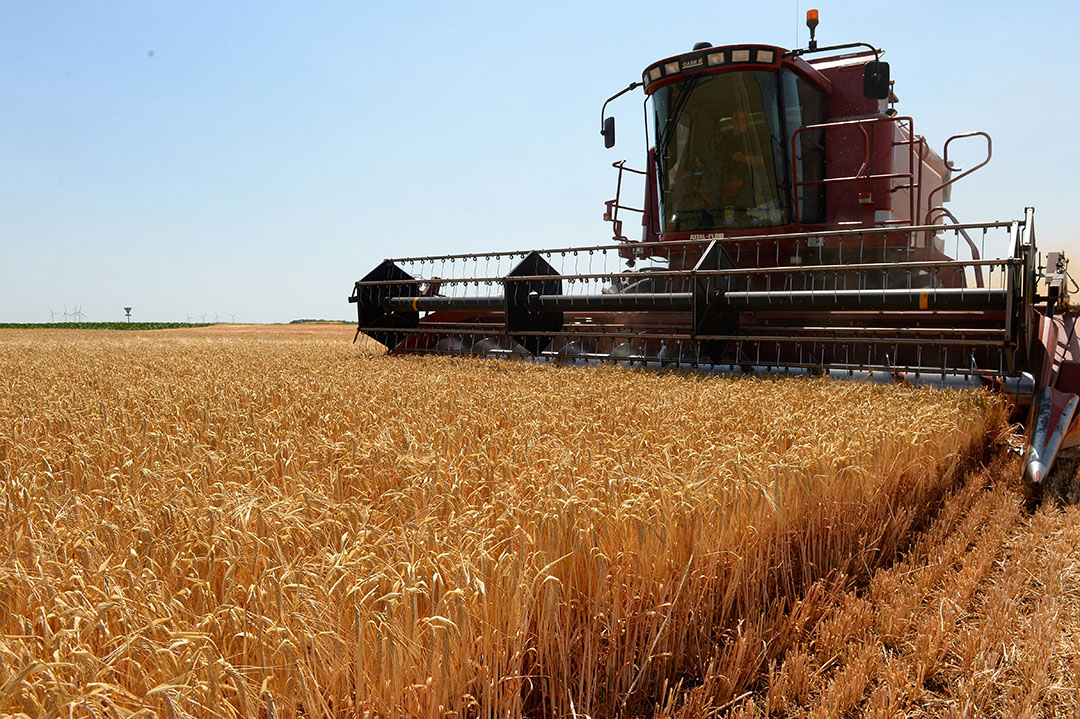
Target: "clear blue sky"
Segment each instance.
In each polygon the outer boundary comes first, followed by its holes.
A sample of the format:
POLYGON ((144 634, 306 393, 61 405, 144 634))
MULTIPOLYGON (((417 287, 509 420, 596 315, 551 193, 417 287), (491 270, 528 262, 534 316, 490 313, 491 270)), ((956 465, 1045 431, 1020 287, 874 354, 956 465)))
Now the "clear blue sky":
POLYGON ((640 90, 616 103, 619 145, 606 152, 599 137, 600 105, 655 60, 690 49, 695 40, 805 45, 804 12, 819 7, 821 43, 866 41, 886 49, 902 110, 937 149, 954 132, 983 129, 995 138, 992 164, 955 188, 951 208, 965 222, 1021 217, 1025 205, 1037 206, 1041 247, 1080 246, 1073 174, 1080 164, 1076 125, 1080 110, 1073 69, 1080 5, 1072 2, 717 2, 410 2, 20 2, 0 0, 0 321, 49 321, 49 311, 80 304, 88 320, 118 320, 130 304, 137 320, 168 320, 236 312, 237 321, 270 322, 305 317, 350 318, 350 285, 385 256, 600 242, 611 236, 601 210, 614 191, 613 161, 626 158, 640 167, 644 149, 640 90))

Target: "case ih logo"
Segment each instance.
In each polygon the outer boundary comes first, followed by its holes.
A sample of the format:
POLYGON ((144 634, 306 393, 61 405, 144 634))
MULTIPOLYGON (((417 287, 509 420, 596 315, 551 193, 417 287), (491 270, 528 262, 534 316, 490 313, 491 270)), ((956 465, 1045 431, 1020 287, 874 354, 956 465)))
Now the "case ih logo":
POLYGON ((682 70, 685 70, 703 65, 704 61, 704 57, 698 57, 698 58, 691 60, 684 61, 681 66, 682 70))

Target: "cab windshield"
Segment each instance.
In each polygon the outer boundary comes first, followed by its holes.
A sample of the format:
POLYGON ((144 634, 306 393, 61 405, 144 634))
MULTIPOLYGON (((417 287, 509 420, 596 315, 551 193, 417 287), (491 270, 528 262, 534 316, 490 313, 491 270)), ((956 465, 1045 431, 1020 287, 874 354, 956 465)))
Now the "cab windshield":
POLYGON ((653 95, 656 123, 656 144, 663 231, 766 227, 788 224, 790 214, 784 152, 776 74, 757 70, 698 76, 660 88, 653 95))

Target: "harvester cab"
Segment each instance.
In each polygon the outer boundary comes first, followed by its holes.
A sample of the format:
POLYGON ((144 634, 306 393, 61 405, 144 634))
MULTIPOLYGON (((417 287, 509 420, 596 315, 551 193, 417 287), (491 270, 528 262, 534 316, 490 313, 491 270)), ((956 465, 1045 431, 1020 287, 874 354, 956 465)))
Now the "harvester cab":
MULTIPOLYGON (((912 118, 897 116, 888 63, 881 60, 882 51, 863 42, 820 48, 812 37, 809 48, 790 51, 772 45, 742 45, 718 47, 698 42, 692 51, 656 62, 644 70, 642 80, 610 98, 604 106, 630 89, 644 87, 650 118, 645 206, 641 210, 644 242, 722 238, 751 234, 790 234, 845 227, 883 227, 941 223, 941 211, 930 212, 931 193, 947 200, 951 167, 916 134, 912 118)), ((609 203, 606 218, 615 223, 615 240, 626 240, 618 212, 631 210, 617 198, 609 203)), ((614 121, 606 116, 601 120, 606 146, 614 146, 614 121)), ((922 243, 920 255, 933 256, 932 243, 922 243)), ((816 28, 816 17, 810 17, 807 25, 816 28)))
POLYGON ((717 46, 706 43, 646 66, 641 78, 605 101, 600 128, 606 147, 615 145, 615 121, 606 112, 611 101, 641 87, 648 110, 648 149, 643 170, 616 161, 617 189, 604 214, 615 230, 612 243, 497 253, 470 253, 385 260, 355 284, 349 300, 358 306, 358 328, 397 353, 437 353, 581 363, 607 362, 737 373, 779 372, 992 387, 1029 411, 1028 480, 1041 482, 1059 449, 1080 437, 1073 422, 1080 384, 1080 353, 1067 300, 1067 261, 1058 252, 1044 269, 1035 247, 1034 210, 1011 222, 960 223, 944 205, 954 184, 990 161, 992 140, 984 131, 951 136, 939 156, 917 132, 912 117, 897 114, 890 70, 879 49, 862 43, 821 47, 816 42, 817 13, 810 11, 810 45, 797 51, 760 43, 717 46), (964 170, 949 159, 950 145, 960 141, 985 142, 986 159, 964 170), (641 206, 625 205, 621 195, 627 173, 645 181, 641 206), (640 218, 640 239, 622 233, 627 217, 640 218))

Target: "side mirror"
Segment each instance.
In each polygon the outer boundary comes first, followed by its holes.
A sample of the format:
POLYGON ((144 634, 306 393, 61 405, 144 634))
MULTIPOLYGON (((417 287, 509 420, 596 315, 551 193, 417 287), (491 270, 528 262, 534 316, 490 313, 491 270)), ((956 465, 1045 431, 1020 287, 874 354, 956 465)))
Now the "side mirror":
POLYGON ((871 61, 864 64, 863 88, 865 97, 869 99, 888 99, 890 92, 890 76, 888 63, 881 61, 871 61))
POLYGON ((604 119, 602 133, 604 140, 605 148, 609 149, 613 147, 615 143, 615 117, 608 117, 604 119))

